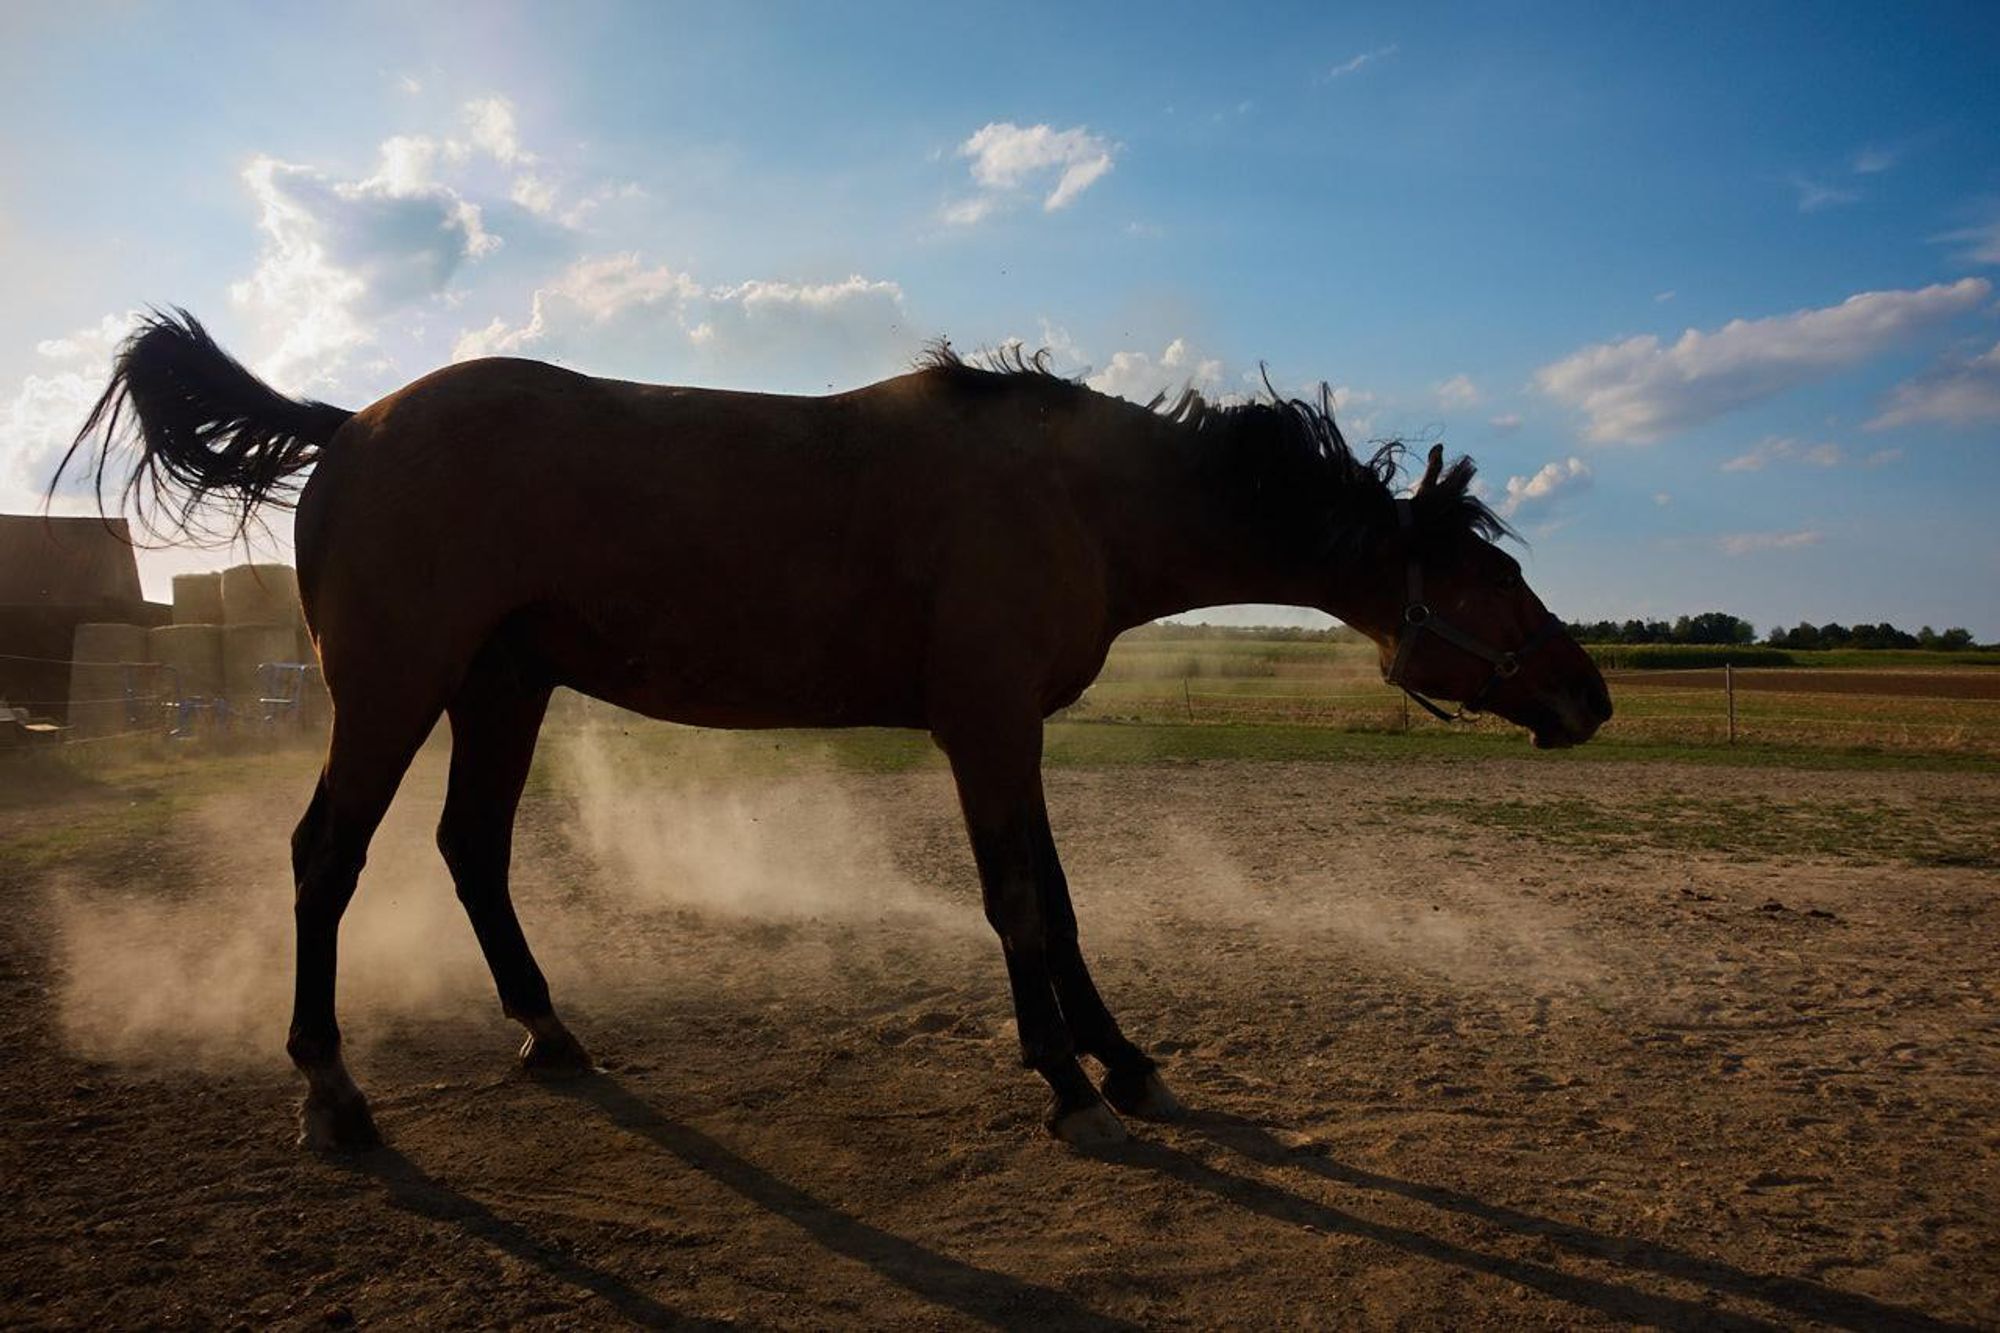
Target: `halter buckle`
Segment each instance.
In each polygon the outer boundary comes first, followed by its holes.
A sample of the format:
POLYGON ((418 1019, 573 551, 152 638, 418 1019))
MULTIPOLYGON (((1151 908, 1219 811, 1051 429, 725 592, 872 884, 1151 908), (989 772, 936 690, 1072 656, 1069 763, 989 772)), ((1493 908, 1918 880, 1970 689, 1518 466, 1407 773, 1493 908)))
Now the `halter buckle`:
POLYGON ((1431 611, 1425 603, 1417 602, 1406 607, 1404 613, 1405 623, 1413 626, 1425 624, 1431 617, 1431 611))
POLYGON ((1498 679, 1508 679, 1517 674, 1520 669, 1520 662, 1517 654, 1513 652, 1505 652, 1494 665, 1494 676, 1498 679))

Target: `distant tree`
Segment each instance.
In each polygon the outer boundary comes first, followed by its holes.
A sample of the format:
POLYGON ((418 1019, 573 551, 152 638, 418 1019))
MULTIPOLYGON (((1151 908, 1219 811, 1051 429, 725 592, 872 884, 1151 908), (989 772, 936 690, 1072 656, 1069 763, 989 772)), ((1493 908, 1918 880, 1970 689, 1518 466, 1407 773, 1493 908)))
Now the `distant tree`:
POLYGON ((1692 617, 1682 616, 1674 623, 1671 641, 1678 643, 1712 645, 1750 644, 1755 641, 1754 625, 1737 617, 1717 611, 1709 611, 1692 617))

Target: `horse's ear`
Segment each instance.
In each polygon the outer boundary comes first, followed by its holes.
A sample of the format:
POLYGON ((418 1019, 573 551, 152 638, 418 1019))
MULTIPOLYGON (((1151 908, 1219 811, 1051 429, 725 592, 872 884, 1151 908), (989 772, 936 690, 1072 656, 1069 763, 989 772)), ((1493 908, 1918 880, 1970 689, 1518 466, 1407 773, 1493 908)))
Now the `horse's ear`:
POLYGON ((1435 443, 1428 452, 1426 467, 1421 479, 1415 489, 1414 494, 1421 494, 1437 482, 1442 470, 1444 455, 1444 447, 1442 443, 1435 443))

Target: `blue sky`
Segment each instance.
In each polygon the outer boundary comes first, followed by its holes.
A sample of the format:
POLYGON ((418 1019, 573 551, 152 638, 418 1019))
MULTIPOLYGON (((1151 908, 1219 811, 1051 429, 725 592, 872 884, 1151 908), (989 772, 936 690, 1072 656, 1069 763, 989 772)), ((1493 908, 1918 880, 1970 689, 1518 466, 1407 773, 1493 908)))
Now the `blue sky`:
MULTIPOLYGON (((187 305, 236 352, 286 388, 355 407, 455 357, 506 351, 623 377, 817 393, 893 374, 935 333, 968 347, 1020 338, 1110 392, 1248 391, 1260 360, 1283 389, 1336 385, 1351 435, 1438 438, 1478 458, 1489 496, 1528 536, 1530 577, 1556 609, 1577 619, 1727 610, 1755 620, 1961 624, 2000 640, 2000 221, 2000 11, 1991 5, 1209 6, 420 5, 7 4, 0 19, 0 509, 27 508, 94 392, 131 311, 148 303, 187 305)), ((144 558, 149 586, 224 556, 167 552, 144 558)))

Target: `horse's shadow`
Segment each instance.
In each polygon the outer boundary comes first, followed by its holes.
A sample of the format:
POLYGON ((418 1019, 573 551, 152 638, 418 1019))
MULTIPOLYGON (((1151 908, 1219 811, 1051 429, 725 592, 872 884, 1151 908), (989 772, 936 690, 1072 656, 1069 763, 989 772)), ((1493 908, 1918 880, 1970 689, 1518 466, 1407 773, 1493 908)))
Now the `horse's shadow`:
MULTIPOLYGON (((699 1130, 667 1116, 625 1088, 611 1075, 600 1073, 584 1079, 543 1085, 551 1092, 594 1110, 617 1127, 647 1140, 758 1207, 792 1222, 826 1250, 859 1262, 927 1302, 950 1309, 971 1320, 1005 1328, 1024 1325, 1136 1333, 1138 1325, 1095 1311, 1060 1291, 957 1260, 869 1224, 774 1175, 699 1130)), ((430 1176, 397 1151, 385 1148, 352 1160, 352 1166, 386 1185, 393 1205, 454 1225, 568 1284, 604 1299, 626 1319, 647 1326, 734 1327, 673 1311, 614 1274, 590 1267, 538 1241, 521 1227, 430 1176)))
POLYGON ((1436 1262, 1503 1278, 1558 1299, 1621 1320, 1666 1327, 1769 1328, 1810 1320, 1850 1330, 1963 1330, 1971 1327, 1803 1279, 1756 1273, 1670 1247, 1620 1238, 1483 1200, 1455 1191, 1371 1172, 1282 1142, 1260 1123, 1225 1112, 1197 1112, 1183 1126, 1210 1144, 1262 1165, 1303 1171, 1351 1188, 1391 1194, 1542 1241, 1607 1264, 1699 1286, 1706 1291, 1748 1298, 1778 1310, 1779 1326, 1752 1317, 1728 1315, 1707 1303, 1656 1294, 1631 1286, 1573 1274, 1542 1264, 1479 1251, 1433 1235, 1363 1218, 1264 1181, 1229 1172, 1157 1142, 1133 1141, 1106 1155, 1112 1161, 1154 1170, 1275 1220, 1313 1226, 1324 1232, 1363 1237, 1436 1262))
MULTIPOLYGON (((1261 1166, 1302 1171, 1353 1189, 1390 1194, 1544 1242, 1607 1265, 1745 1298, 1774 1309, 1776 1322, 1719 1311, 1712 1303, 1654 1293, 1633 1285, 1570 1273, 1545 1263, 1485 1252, 1430 1233, 1361 1217, 1265 1180, 1226 1170, 1155 1139, 1138 1139, 1098 1154, 1108 1167, 1154 1171, 1272 1220, 1370 1240, 1432 1262, 1493 1276, 1619 1321, 1671 1328, 1770 1329, 1807 1320, 1851 1330, 1956 1330, 1969 1327, 1803 1279, 1759 1274, 1669 1247, 1616 1237, 1449 1190, 1372 1172, 1285 1144, 1258 1122, 1223 1112, 1197 1112, 1180 1124, 1187 1133, 1261 1166)), ((989 1325, 1129 1330, 1137 1325, 1093 1310, 1065 1293, 955 1259, 865 1222, 767 1171, 711 1137, 659 1111, 607 1074, 548 1086, 549 1091, 648 1141, 758 1207, 791 1222, 825 1250, 858 1262, 929 1303, 989 1325)), ((395 1150, 385 1149, 354 1160, 354 1167, 384 1183, 393 1205, 448 1223, 601 1299, 635 1324, 722 1327, 668 1308, 614 1274, 584 1265, 422 1171, 395 1150)))
POLYGON ((668 1307, 614 1273, 595 1268, 548 1245, 520 1226, 435 1178, 393 1147, 381 1147, 341 1162, 348 1169, 374 1179, 384 1187, 389 1205, 425 1218, 450 1225, 584 1293, 603 1300, 625 1320, 638 1326, 718 1330, 737 1327, 732 1323, 699 1318, 668 1307))

